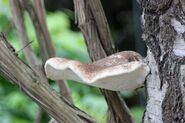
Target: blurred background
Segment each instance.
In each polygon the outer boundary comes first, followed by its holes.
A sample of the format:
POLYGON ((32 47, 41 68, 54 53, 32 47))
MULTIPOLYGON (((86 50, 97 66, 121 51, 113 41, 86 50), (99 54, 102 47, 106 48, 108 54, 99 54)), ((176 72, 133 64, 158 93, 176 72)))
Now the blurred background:
MULTIPOLYGON (((82 61, 87 63, 90 62, 87 50, 85 45, 83 36, 75 23, 74 24, 75 20, 73 10, 73 0, 45 0, 45 5, 47 12, 47 22, 48 26, 57 54, 56 56, 69 58, 82 61)), ((146 52, 146 48, 144 43, 141 38, 142 30, 140 21, 141 11, 138 5, 135 0, 101 0, 103 6, 107 17, 116 46, 120 51, 127 50, 132 50, 136 51, 145 56, 146 52)), ((22 92, 20 88, 12 84, 4 79, 0 75, 0 123, 34 123, 37 114, 38 106, 22 92)), ((68 81, 71 91, 74 104, 78 107, 97 119, 100 123, 105 123, 106 117, 107 106, 105 101, 99 90, 96 88, 68 81)), ((18 34, 12 21, 12 17, 10 11, 9 4, 9 0, 0 0, 0 32, 5 32, 8 39, 18 52, 22 47, 18 34)), ((126 100, 126 102, 134 116, 135 120, 139 123, 141 122, 145 104, 145 100, 144 89, 141 89, 135 92, 121 92, 121 96, 126 100)), ((35 51, 38 56, 40 56, 38 43, 32 23, 29 17, 25 15, 26 24, 28 33, 35 51)), ((57 91, 59 90, 56 84, 51 81, 52 88, 57 91)), ((43 123, 48 122, 50 118, 45 113, 43 123)), ((23 52, 19 52, 19 57, 25 61, 25 58, 23 52)))

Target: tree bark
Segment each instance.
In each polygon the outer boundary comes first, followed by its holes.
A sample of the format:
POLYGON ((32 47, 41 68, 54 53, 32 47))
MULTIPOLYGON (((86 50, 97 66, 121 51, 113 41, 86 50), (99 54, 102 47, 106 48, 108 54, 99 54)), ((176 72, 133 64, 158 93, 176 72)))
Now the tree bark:
MULTIPOLYGON (((30 66, 41 78, 44 83, 49 86, 48 80, 45 75, 42 67, 40 63, 39 65, 39 61, 36 55, 35 54, 33 49, 31 45, 29 45, 26 44, 29 44, 29 40, 28 35, 24 22, 24 11, 22 11, 23 9, 19 1, 11 0, 10 1, 10 5, 12 16, 14 24, 17 29, 20 39, 21 39, 22 47, 25 46, 27 46, 23 51, 25 55, 27 61, 30 66)), ((43 111, 39 106, 38 112, 36 116, 36 118, 35 123, 41 123, 42 121, 43 111)))
MULTIPOLYGON (((43 37, 48 40, 41 40, 44 39, 39 37, 37 38, 39 39, 42 51, 41 53, 43 57, 43 61, 51 57, 55 56, 55 51, 53 46, 51 40, 47 26, 45 18, 45 11, 43 3, 43 1, 41 0, 37 1, 37 0, 35 1, 35 5, 36 11, 32 10, 30 10, 35 16, 35 22, 42 24, 38 27, 35 23, 36 30, 36 34, 42 34, 42 36, 40 37, 43 37), (49 48, 48 50, 48 46, 50 46, 49 48), (38 18, 36 17, 37 15, 38 17, 38 18), (44 43, 44 47, 43 45, 44 43)), ((29 42, 29 40, 27 32, 24 21, 24 15, 25 9, 24 11, 25 6, 28 8, 33 8, 33 7, 26 6, 27 4, 22 3, 18 0, 17 1, 13 0, 10 0, 10 4, 11 12, 13 17, 13 21, 17 30, 23 46, 26 46, 29 42)), ((48 80, 47 79, 44 73, 43 69, 42 64, 39 64, 39 61, 37 57, 34 52, 33 47, 32 49, 31 45, 28 45, 23 51, 28 62, 31 68, 43 79, 42 82, 43 82, 49 86, 48 80)), ((72 101, 72 100, 70 96, 70 92, 68 86, 66 82, 61 80, 62 81, 57 81, 58 84, 60 89, 60 94, 70 101, 72 101)), ((42 111, 43 110, 39 108, 38 114, 35 123, 41 123, 42 119, 42 116, 39 115, 43 115, 42 111)), ((29 5, 31 6, 31 3, 27 5, 29 5)))
MULTIPOLYGON (((103 9, 99 0, 87 0, 89 1, 83 0, 74 0, 75 10, 76 22, 84 35, 88 50, 92 61, 95 61, 113 53, 117 52, 116 51, 109 28, 107 20, 104 13, 103 9)), ((109 108, 107 122, 110 123, 133 123, 134 121, 124 101, 120 96, 118 92, 106 90, 104 89, 100 89, 106 100, 109 108)))
MULTIPOLYGON (((25 11, 27 11, 30 16, 31 19, 33 23, 36 33, 37 38, 40 46, 41 48, 41 54, 43 62, 44 64, 46 60, 52 57, 55 57, 55 50, 53 45, 52 42, 48 29, 46 23, 45 11, 44 7, 43 2, 42 0, 37 1, 37 0, 33 1, 35 2, 35 8, 33 5, 31 1, 29 0, 22 0, 22 2, 20 2, 25 11)), ((65 80, 61 80, 56 82, 58 83, 60 90, 60 94, 64 96, 69 100, 72 101, 70 94, 70 89, 69 91, 68 85, 65 80)))
MULTIPOLYGON (((21 40, 22 46, 23 47, 27 45, 28 44, 29 44, 29 40, 26 28, 24 22, 24 16, 23 18, 24 11, 23 13, 22 8, 19 2, 19 1, 10 0, 10 6, 12 15, 12 19, 16 28, 17 28, 18 33, 21 40)), ((41 66, 40 64, 39 66, 39 62, 37 56, 35 54, 33 49, 31 45, 28 45, 24 50, 23 48, 23 51, 25 55, 27 61, 31 68, 36 72, 37 72, 38 75, 43 79, 42 82, 43 82, 49 86, 48 81, 41 66)))
POLYGON ((51 90, 47 85, 42 83, 42 81, 41 77, 36 74, 31 68, 20 60, 15 52, 15 51, 5 38, 3 34, 0 34, 0 74, 2 75, 9 80, 20 87, 20 89, 24 92, 30 97, 38 104, 49 114, 57 121, 60 123, 95 123, 95 121, 86 114, 75 107, 63 97, 61 97, 51 90))
POLYGON ((144 123, 184 123, 185 121, 185 76, 185 13, 185 0, 140 0, 139 2, 143 9, 143 23, 144 29, 143 38, 147 44, 148 50, 148 54, 147 52, 149 64, 151 68, 151 73, 148 77, 146 82, 147 102, 146 110, 144 116, 144 120, 143 118, 144 123))
MULTIPOLYGON (((150 75, 148 75, 146 84, 147 104, 143 120, 144 123, 185 123, 185 46, 185 4, 184 0, 138 0, 143 9, 143 23, 144 31, 143 36, 148 48, 147 59, 151 69, 150 75)), ((6 41, 5 37, 1 33, 0 38, 0 74, 4 76, 20 87, 25 93, 33 99, 54 118, 59 122, 72 123, 94 123, 95 121, 83 112, 76 108, 62 97, 60 97, 54 92, 47 85, 42 83, 43 79, 33 70, 19 59, 10 44, 6 41)), ((96 60, 116 52, 115 48, 112 42, 112 39, 104 13, 99 0, 74 0, 78 24, 82 31, 86 40, 91 59, 96 60)), ((134 122, 124 101, 119 96, 118 92, 108 91, 103 89, 101 90, 104 95, 109 106, 109 113, 108 122, 113 123, 130 123, 134 122)), ((40 24, 39 26, 40 20, 36 24, 40 37, 43 42, 46 37, 44 33, 40 24)), ((43 53, 47 54, 44 61, 54 53, 52 50, 48 53, 43 48, 43 53)), ((30 12, 30 7, 29 10, 30 14, 33 19, 39 20, 37 15, 30 12), (34 14, 36 17, 33 17, 34 14)))

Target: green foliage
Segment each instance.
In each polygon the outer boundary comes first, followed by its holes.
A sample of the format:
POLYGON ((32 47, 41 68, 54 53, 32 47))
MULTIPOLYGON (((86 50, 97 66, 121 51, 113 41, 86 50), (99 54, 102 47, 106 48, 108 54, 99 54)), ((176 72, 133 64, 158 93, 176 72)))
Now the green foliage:
POLYGON ((47 18, 48 26, 50 32, 57 52, 57 56, 60 56, 75 59, 81 60, 87 62, 89 61, 87 50, 85 46, 84 40, 82 34, 79 32, 74 32, 70 30, 70 24, 68 16, 61 12, 58 12, 54 13, 49 13, 47 18))
POLYGON ((104 123, 106 120, 106 112, 107 106, 105 101, 103 97, 101 96, 96 95, 92 94, 90 94, 90 93, 83 97, 82 97, 77 93, 73 93, 72 97, 73 97, 74 102, 76 106, 84 111, 85 111, 90 115, 94 117, 99 121, 102 123, 104 123))
MULTIPOLYGON (((70 23, 69 19, 67 15, 61 12, 57 12, 53 13, 47 13, 47 22, 50 34, 51 34, 53 42, 57 52, 57 56, 80 60, 86 62, 90 62, 87 51, 82 34, 79 32, 75 32, 70 29, 70 23)), ((0 123, 33 123, 35 119, 37 110, 38 110, 38 106, 26 96, 22 93, 21 88, 19 88, 9 82, 1 77, 0 78, 0 123)), ((71 89, 72 93, 73 100, 76 106, 83 110, 87 112, 98 120, 102 123, 106 122, 106 113, 107 107, 106 103, 104 99, 101 95, 98 89, 88 86, 83 85, 79 83, 75 83, 69 80, 69 85, 71 89)), ((0 8, 0 31, 6 32, 8 37, 12 44, 15 48, 17 50, 21 49, 22 46, 18 37, 18 35, 9 17, 9 13, 5 11, 8 4, 8 0, 3 0, 3 4, 5 4, 5 8, 0 8)), ((25 20, 26 26, 30 41, 33 41, 32 45, 39 58, 40 56, 40 50, 33 25, 27 14, 25 20)), ((134 107, 132 111, 137 121, 141 121, 141 117, 143 112, 143 108, 134 107)), ((56 90, 58 90, 56 83, 52 83, 52 87, 56 90)), ((129 93, 125 93, 125 96, 130 97, 132 96, 132 93, 127 92, 129 93)), ((19 55, 25 61, 22 51, 19 55)), ((43 122, 47 122, 47 118, 46 120, 43 122)))
POLYGON ((18 88, 13 85, 7 81, 0 77, 0 123, 16 123, 14 122, 20 123, 24 123, 33 122, 35 116, 35 112, 37 109, 36 104, 34 103, 26 96, 21 92, 21 88, 18 88))
POLYGON ((133 113, 134 118, 137 123, 141 123, 142 121, 143 114, 144 112, 144 108, 142 107, 132 107, 131 110, 132 115, 133 113))

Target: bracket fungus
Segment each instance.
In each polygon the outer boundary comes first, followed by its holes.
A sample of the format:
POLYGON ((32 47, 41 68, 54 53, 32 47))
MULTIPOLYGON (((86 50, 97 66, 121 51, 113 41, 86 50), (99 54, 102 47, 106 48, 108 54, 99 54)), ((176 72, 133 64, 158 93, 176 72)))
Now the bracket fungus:
POLYGON ((59 80, 63 79, 68 80, 73 80, 82 83, 97 87, 115 91, 128 90, 133 90, 142 86, 145 79, 149 72, 149 68, 142 58, 142 56, 135 52, 131 51, 125 51, 117 53, 116 53, 105 58, 99 60, 92 63, 86 64, 79 61, 70 60, 65 58, 51 58, 45 62, 45 70, 47 77, 53 80, 59 80))

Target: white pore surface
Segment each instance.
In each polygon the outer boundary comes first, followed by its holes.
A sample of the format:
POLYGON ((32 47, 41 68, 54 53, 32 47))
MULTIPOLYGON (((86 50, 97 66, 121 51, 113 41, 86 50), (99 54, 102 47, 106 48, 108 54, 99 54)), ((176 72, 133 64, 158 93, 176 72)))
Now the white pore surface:
MULTIPOLYGON (((133 90, 142 86, 142 85, 145 80, 145 78, 149 72, 149 67, 144 63, 140 61, 129 62, 128 64, 123 64, 111 67, 106 68, 101 70, 84 72, 83 67, 79 67, 81 65, 85 64, 77 61, 68 60, 63 58, 51 58, 46 62, 45 67, 45 71, 48 78, 55 80, 63 80, 61 79, 69 80, 73 80, 82 83, 97 87, 116 91, 125 90, 133 90), (57 61, 56 59, 61 59, 57 61), (63 61, 65 62, 60 62, 63 61)), ((88 65, 84 66, 88 68, 88 65)))

